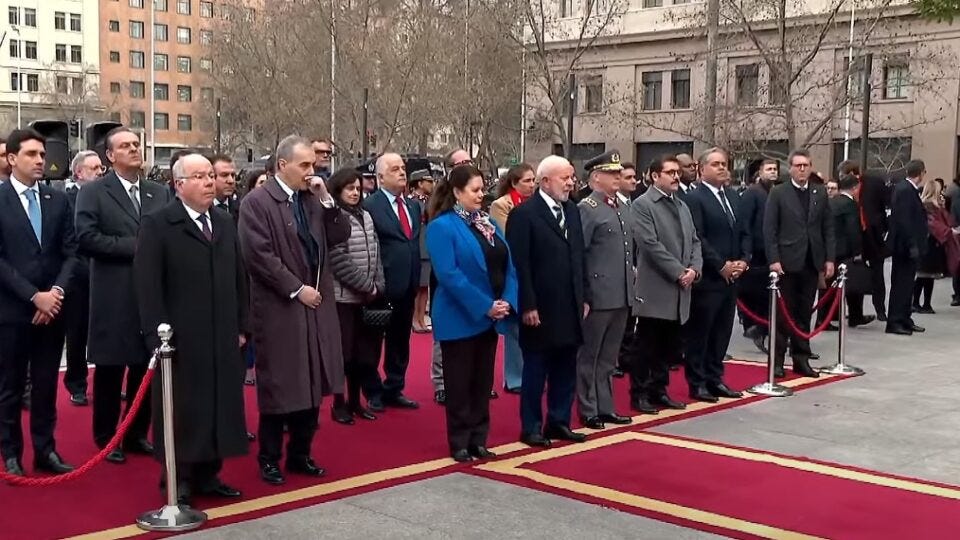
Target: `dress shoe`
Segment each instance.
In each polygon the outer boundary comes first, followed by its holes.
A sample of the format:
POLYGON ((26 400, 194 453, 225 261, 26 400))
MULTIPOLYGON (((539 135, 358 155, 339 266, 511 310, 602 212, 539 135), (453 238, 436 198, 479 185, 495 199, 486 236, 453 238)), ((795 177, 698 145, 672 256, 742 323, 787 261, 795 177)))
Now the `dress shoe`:
POLYGON ((250 442, 256 441, 256 435, 253 433, 248 431, 247 433, 246 431, 246 437, 249 443, 250 442))
POLYGON ((544 437, 550 439, 565 440, 577 443, 585 442, 587 438, 586 435, 572 431, 568 426, 558 426, 549 426, 544 432, 544 437))
POLYGON ((917 313, 922 314, 936 314, 935 310, 930 306, 920 306, 916 311, 917 313))
POLYGON ((72 472, 75 468, 69 464, 65 463, 59 455, 55 451, 51 451, 49 454, 34 461, 34 469, 49 472, 53 474, 60 475, 72 472))
POLYGON ((876 320, 880 322, 887 322, 888 320, 885 310, 878 310, 876 316, 876 320))
POLYGON ((446 395, 444 390, 437 390, 434 395, 434 402, 440 405, 445 405, 446 401, 446 395))
POLYGON ((325 475, 326 471, 322 468, 316 465, 312 458, 309 457, 292 459, 288 458, 286 464, 286 471, 313 477, 321 477, 325 475))
POLYGON ((452 453, 451 457, 457 462, 460 463, 470 462, 474 460, 474 457, 465 449, 461 449, 452 453))
POLYGON ((625 372, 620 368, 615 368, 612 375, 615 378, 622 378, 625 376, 625 372))
POLYGON ((520 442, 529 446, 534 447, 538 447, 547 448, 551 446, 551 441, 540 434, 536 433, 531 434, 521 434, 520 442))
POLYGON ((512 388, 504 386, 504 391, 509 394, 519 395, 521 392, 521 388, 519 387, 512 388))
POLYGON ((752 338, 753 343, 758 350, 764 354, 768 354, 769 350, 767 344, 767 336, 762 335, 758 335, 752 338))
POLYGON ((811 367, 807 359, 799 358, 793 358, 793 371, 796 375, 813 378, 819 378, 820 374, 811 367))
POLYGON ((818 360, 821 358, 819 354, 813 353, 812 352, 809 356, 809 359, 812 360, 818 360))
POLYGON ((338 423, 346 425, 353 425, 354 421, 353 417, 347 409, 342 407, 335 407, 331 409, 331 415, 333 420, 338 423))
POLYGON ((921 307, 919 304, 913 304, 911 307, 911 312, 914 313, 920 313, 922 308, 921 307))
POLYGON ((774 377, 777 378, 785 378, 786 374, 783 366, 781 365, 776 365, 774 371, 774 377))
POLYGON ((699 401, 711 403, 716 403, 720 400, 704 387, 696 387, 690 389, 689 397, 694 400, 699 401))
POLYGON ((154 448, 152 444, 145 439, 139 439, 137 440, 123 443, 123 451, 126 453, 146 455, 154 455, 154 448))
POLYGON ((361 406, 356 406, 351 409, 353 415, 362 419, 370 421, 378 419, 376 415, 375 415, 369 410, 361 406))
POLYGON ((496 399, 500 396, 499 395, 496 391, 491 389, 489 396, 490 399, 496 399))
POLYGON ((925 332, 925 328, 917 325, 913 324, 910 328, 911 331, 915 333, 921 333, 925 332))
POLYGON ((956 307, 960 306, 960 298, 954 296, 950 304, 951 307, 956 307))
POLYGON ((848 327, 853 328, 866 325, 871 323, 875 321, 877 317, 870 315, 857 319, 853 319, 855 318, 848 319, 848 327))
POLYGON ((632 423, 632 418, 614 413, 609 414, 603 414, 599 415, 599 419, 604 422, 619 425, 627 425, 632 423))
POLYGON ((397 408, 410 409, 419 409, 419 404, 412 400, 401 394, 398 395, 390 399, 383 400, 385 405, 397 408))
POLYGON ((913 329, 897 324, 888 324, 885 329, 885 333, 892 334, 910 336, 913 334, 913 329))
POLYGON ((105 460, 111 463, 118 464, 122 464, 126 462, 126 457, 123 451, 119 448, 115 448, 115 449, 108 453, 105 460))
POLYGON ((723 383, 718 383, 720 384, 707 386, 708 391, 714 396, 721 398, 739 398, 743 396, 742 392, 733 391, 733 390, 723 383))
POLYGON ((5 460, 5 469, 8 475, 19 476, 23 477, 25 474, 21 463, 19 459, 15 458, 12 458, 5 460))
POLYGON ((225 484, 221 482, 217 481, 217 484, 200 492, 201 495, 206 496, 225 498, 238 498, 242 496, 241 491, 225 484))
MULTIPOLYGON (((651 399, 651 403, 655 405, 659 405, 667 409, 682 410, 686 408, 685 404, 672 400, 668 395, 664 393, 651 399)), ((716 400, 711 395, 710 397, 716 400)))
POLYGON ((73 405, 78 406, 88 406, 88 400, 87 396, 85 392, 78 392, 76 393, 72 393, 70 397, 70 401, 73 405))
POLYGON ((368 399, 367 403, 367 407, 371 412, 377 413, 384 412, 385 408, 381 399, 376 397, 374 398, 368 399))
POLYGON ((637 412, 654 415, 658 414, 659 410, 653 405, 645 398, 636 398, 631 400, 631 409, 637 412))
POLYGON ((591 429, 597 430, 601 430, 605 428, 603 421, 596 416, 586 418, 581 420, 584 427, 591 429))
POLYGON ((482 446, 472 446, 468 448, 469 454, 475 458, 480 459, 490 459, 496 457, 495 453, 482 446))
POLYGON ((281 485, 285 483, 285 479, 277 463, 269 462, 260 462, 260 474, 262 479, 269 484, 274 485, 281 485))

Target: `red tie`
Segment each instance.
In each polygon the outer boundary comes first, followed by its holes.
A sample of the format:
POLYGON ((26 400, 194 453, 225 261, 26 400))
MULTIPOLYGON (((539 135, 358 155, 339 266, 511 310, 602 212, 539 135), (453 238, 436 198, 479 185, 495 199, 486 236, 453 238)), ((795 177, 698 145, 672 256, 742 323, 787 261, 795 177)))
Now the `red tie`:
POLYGON ((398 215, 401 228, 408 239, 412 239, 412 229, 401 196, 397 196, 395 199, 398 210, 398 215))

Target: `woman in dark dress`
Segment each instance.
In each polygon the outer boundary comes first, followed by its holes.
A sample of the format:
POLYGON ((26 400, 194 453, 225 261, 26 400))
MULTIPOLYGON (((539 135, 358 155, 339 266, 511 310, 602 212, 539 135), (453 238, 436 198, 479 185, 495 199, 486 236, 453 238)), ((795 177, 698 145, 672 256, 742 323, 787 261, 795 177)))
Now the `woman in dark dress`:
POLYGON ((914 290, 913 311, 920 313, 933 314, 935 312, 931 305, 932 294, 935 280, 948 275, 955 275, 960 257, 960 247, 955 230, 956 224, 945 206, 942 194, 943 186, 942 182, 932 181, 925 184, 921 194, 921 200, 927 213, 928 230, 927 249, 919 264, 914 290))

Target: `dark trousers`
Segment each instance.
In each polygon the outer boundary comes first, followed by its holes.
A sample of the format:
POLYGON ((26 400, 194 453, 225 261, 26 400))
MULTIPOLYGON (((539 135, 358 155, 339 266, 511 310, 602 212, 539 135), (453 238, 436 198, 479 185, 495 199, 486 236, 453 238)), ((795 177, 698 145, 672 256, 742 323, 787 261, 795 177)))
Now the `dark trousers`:
POLYGON ((927 308, 931 307, 932 297, 935 279, 931 277, 917 277, 915 281, 913 297, 913 306, 918 306, 927 308))
POLYGON ((37 326, 25 324, 0 325, 0 453, 5 460, 12 458, 22 459, 24 444, 21 422, 22 404, 28 371, 32 382, 30 418, 30 432, 35 456, 45 456, 55 450, 54 432, 57 418, 56 403, 56 390, 65 331, 63 320, 56 319, 48 325, 37 326))
POLYGON ((900 257, 894 256, 892 261, 888 321, 887 327, 899 325, 910 328, 914 324, 911 316, 912 308, 912 298, 917 266, 917 261, 908 257, 900 257))
POLYGON ((72 289, 70 301, 65 304, 66 342, 66 361, 67 367, 63 382, 65 387, 70 394, 86 394, 88 387, 87 347, 89 314, 89 284, 86 278, 77 278, 74 289, 72 289))
POLYGON ((490 423, 489 401, 494 378, 495 357, 498 338, 497 334, 492 328, 482 333, 468 338, 440 342, 442 357, 451 359, 444 364, 443 377, 446 396, 445 410, 448 442, 451 453, 477 446, 486 446, 490 423))
POLYGON ((522 435, 541 433, 544 427, 542 405, 545 387, 547 394, 547 426, 570 426, 571 410, 575 396, 576 380, 576 358, 578 347, 572 346, 542 351, 523 350, 523 369, 521 389, 521 429, 522 435))
POLYGON ((870 270, 872 297, 872 301, 875 311, 878 315, 886 313, 885 301, 887 296, 884 272, 884 258, 876 258, 868 261, 870 270))
POLYGON ((729 344, 736 311, 736 289, 731 286, 711 289, 701 288, 693 290, 689 319, 685 326, 687 339, 685 376, 690 389, 716 386, 723 383, 724 366, 723 362, 729 344))
MULTIPOLYGON (((810 332, 811 313, 818 286, 819 272, 811 266, 799 272, 787 272, 780 276, 779 285, 781 295, 787 306, 790 317, 796 324, 798 328, 806 332, 810 332)), ((789 340, 792 357, 808 360, 812 353, 810 347, 809 340, 797 336, 788 328, 784 315, 778 308, 777 331, 777 338, 775 346, 775 359, 778 365, 783 365, 787 344, 789 340)))
MULTIPOLYGON (((217 487, 221 483, 218 477, 224 461, 218 459, 204 462, 177 462, 178 494, 189 496, 206 492, 217 487)), ((165 466, 161 469, 164 475, 161 479, 161 485, 165 485, 165 466)))
MULTIPOLYGON (((123 390, 124 375, 126 375, 126 393, 128 398, 124 416, 127 414, 147 370, 147 363, 128 366, 96 366, 93 378, 93 430, 94 440, 98 447, 104 448, 115 435, 121 416, 121 394, 123 390)), ((151 419, 150 392, 149 388, 144 400, 125 438, 126 441, 136 441, 147 437, 151 419)))
POLYGON ((319 408, 311 408, 283 414, 261 414, 259 422, 259 443, 260 447, 258 459, 261 463, 270 463, 277 464, 282 457, 283 435, 284 424, 288 427, 289 438, 287 444, 286 452, 287 460, 302 460, 310 457, 311 445, 318 426, 319 408))
POLYGON ((377 373, 377 366, 379 359, 379 347, 382 334, 378 329, 365 325, 362 317, 363 309, 361 304, 336 303, 340 324, 345 376, 346 380, 347 404, 352 409, 359 408, 361 389, 377 388, 380 382, 377 373))
POLYGON ((955 300, 960 299, 960 274, 953 276, 952 280, 953 292, 953 299, 955 300))
POLYGON ((625 372, 630 372, 629 364, 630 360, 635 356, 635 350, 637 347, 637 342, 635 338, 635 329, 637 322, 637 318, 631 315, 627 319, 626 326, 620 348, 617 361, 617 368, 625 372))
POLYGON ((409 293, 399 300, 392 300, 392 314, 384 336, 384 364, 383 369, 385 378, 382 385, 382 398, 388 400, 395 398, 401 394, 405 386, 405 378, 410 356, 410 343, 411 329, 417 289, 413 288, 409 293))
MULTIPOLYGON (((751 312, 765 319, 769 317, 769 271, 767 265, 749 268, 739 282, 737 292, 738 298, 751 312)), ((745 332, 750 329, 755 327, 761 335, 767 335, 767 329, 765 325, 759 325, 752 319, 741 313, 741 321, 745 332)))
POLYGON ((684 344, 682 336, 682 327, 679 321, 645 317, 638 317, 636 335, 639 342, 638 355, 632 363, 632 374, 631 395, 632 399, 645 398, 650 399, 665 394, 669 381, 669 369, 671 365, 680 363, 684 353, 684 344))

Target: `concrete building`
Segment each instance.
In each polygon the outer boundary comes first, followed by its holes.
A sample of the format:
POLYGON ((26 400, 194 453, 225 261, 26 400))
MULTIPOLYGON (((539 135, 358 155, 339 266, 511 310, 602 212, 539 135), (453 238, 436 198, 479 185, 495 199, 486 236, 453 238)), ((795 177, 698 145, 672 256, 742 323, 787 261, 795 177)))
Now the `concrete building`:
MULTIPOLYGON (((863 60, 867 53, 873 53, 871 111, 868 144, 869 166, 897 175, 909 158, 925 159, 929 175, 951 179, 958 174, 958 123, 960 27, 923 20, 901 5, 888 5, 880 11, 858 2, 853 35, 854 59, 848 72, 851 16, 846 5, 831 21, 827 0, 812 0, 789 4, 783 51, 790 64, 782 73, 798 72, 795 82, 781 85, 766 59, 777 58, 777 24, 759 15, 750 14, 752 33, 733 25, 723 26, 719 41, 716 142, 734 149, 736 167, 744 173, 759 156, 785 157, 791 146, 808 146, 817 170, 831 177, 849 139, 849 156, 858 160, 862 99, 853 99, 847 130, 846 85, 849 72, 852 95, 860 95, 863 60), (819 47, 814 44, 823 29, 823 42, 819 47), (811 60, 799 71, 808 53, 811 60)), ((584 2, 561 0, 558 12, 545 16, 550 62, 562 75, 572 53, 584 53, 573 69, 577 84, 572 155, 576 163, 612 147, 643 166, 659 154, 700 151, 703 137, 706 42, 702 3, 677 0, 624 0, 622 10, 601 29, 590 29, 578 11, 584 2), (576 38, 583 28, 597 36, 589 48, 576 38)), ((563 149, 548 112, 549 102, 533 83, 529 87, 527 117, 534 130, 528 140, 528 162, 563 149)))
POLYGON ((0 5, 2 10, 0 28, 2 39, 0 46, 0 134, 17 127, 19 110, 20 122, 24 127, 31 121, 39 119, 53 119, 67 122, 84 118, 95 118, 102 109, 98 100, 100 65, 99 53, 100 37, 98 24, 99 0, 4 0, 0 5))

